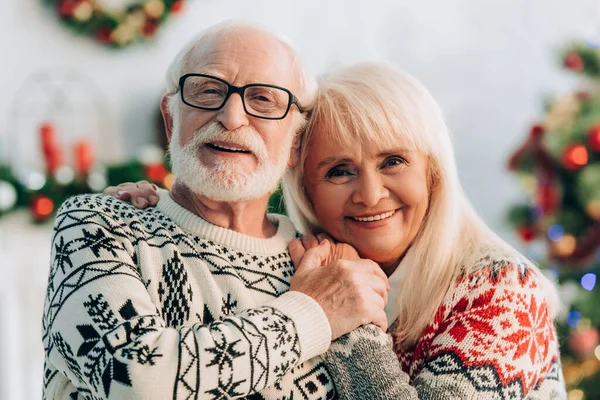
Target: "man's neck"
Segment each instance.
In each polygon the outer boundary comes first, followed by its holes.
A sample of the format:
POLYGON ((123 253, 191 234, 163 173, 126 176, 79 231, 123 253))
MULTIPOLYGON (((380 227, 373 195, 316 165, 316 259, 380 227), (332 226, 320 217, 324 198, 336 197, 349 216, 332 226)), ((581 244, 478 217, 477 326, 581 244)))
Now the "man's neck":
POLYGON ((267 195, 262 198, 250 201, 230 202, 224 202, 211 200, 205 197, 192 192, 188 187, 176 181, 170 191, 170 195, 176 203, 207 221, 215 225, 225 228, 250 236, 261 238, 269 238, 276 234, 277 229, 269 220, 266 216, 266 212, 270 195, 267 195))

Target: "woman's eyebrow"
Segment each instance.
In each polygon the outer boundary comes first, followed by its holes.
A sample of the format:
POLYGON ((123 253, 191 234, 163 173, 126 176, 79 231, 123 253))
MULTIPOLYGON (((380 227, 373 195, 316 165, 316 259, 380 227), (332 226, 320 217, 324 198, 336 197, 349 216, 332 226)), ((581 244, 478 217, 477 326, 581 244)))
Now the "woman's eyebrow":
POLYGON ((399 148, 397 149, 384 151, 378 154, 377 157, 382 158, 394 155, 401 154, 406 155, 410 155, 414 152, 406 148, 399 148))
POLYGON ((317 169, 319 169, 325 166, 337 163, 345 163, 352 162, 352 159, 348 157, 327 157, 317 164, 317 169))

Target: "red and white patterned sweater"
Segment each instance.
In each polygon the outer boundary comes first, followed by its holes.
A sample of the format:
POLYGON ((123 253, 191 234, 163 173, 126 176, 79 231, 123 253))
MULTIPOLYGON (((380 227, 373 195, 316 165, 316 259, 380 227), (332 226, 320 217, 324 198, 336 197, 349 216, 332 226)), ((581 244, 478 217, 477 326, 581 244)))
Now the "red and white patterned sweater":
POLYGON ((566 398, 560 363, 559 348, 556 332, 537 273, 518 257, 488 253, 480 259, 474 273, 459 277, 455 289, 439 307, 434 319, 413 348, 406 350, 396 343, 395 348, 403 370, 408 374, 413 386, 428 386, 432 394, 439 388, 450 397, 450 388, 456 394, 465 393, 490 394, 490 398, 507 399, 559 399, 566 398))
MULTIPOLYGON (((392 399, 409 400, 418 399, 437 400, 460 399, 525 399, 532 400, 567 399, 560 363, 558 342, 555 329, 538 273, 520 256, 494 251, 482 251, 483 255, 469 274, 459 277, 453 290, 441 304, 433 320, 426 328, 414 347, 407 349, 372 325, 363 326, 335 341, 323 358, 334 379, 340 399, 392 399)), ((389 282, 395 286, 399 282, 392 276, 389 282)), ((388 319, 396 318, 392 312, 388 309, 388 319)), ((397 320, 388 331, 394 332, 397 320)))

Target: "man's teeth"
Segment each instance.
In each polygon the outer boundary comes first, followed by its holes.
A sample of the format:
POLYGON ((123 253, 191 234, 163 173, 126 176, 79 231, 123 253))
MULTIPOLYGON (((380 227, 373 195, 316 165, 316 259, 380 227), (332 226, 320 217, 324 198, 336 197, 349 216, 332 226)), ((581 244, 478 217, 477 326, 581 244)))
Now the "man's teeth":
POLYGON ((395 213, 395 211, 391 211, 389 212, 377 215, 366 217, 353 217, 356 221, 363 222, 369 222, 376 221, 389 218, 390 217, 395 213))
POLYGON ((247 153, 249 153, 249 151, 244 149, 237 148, 220 145, 212 144, 212 143, 209 145, 217 149, 222 150, 234 152, 247 153))

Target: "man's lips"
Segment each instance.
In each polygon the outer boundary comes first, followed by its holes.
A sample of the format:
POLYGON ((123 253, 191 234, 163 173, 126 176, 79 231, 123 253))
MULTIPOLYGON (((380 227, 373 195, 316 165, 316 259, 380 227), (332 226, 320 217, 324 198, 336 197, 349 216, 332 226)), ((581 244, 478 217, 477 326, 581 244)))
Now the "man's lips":
POLYGON ((225 152, 234 153, 252 154, 253 153, 249 150, 234 144, 228 143, 217 142, 215 143, 207 143, 206 146, 214 150, 225 152))

